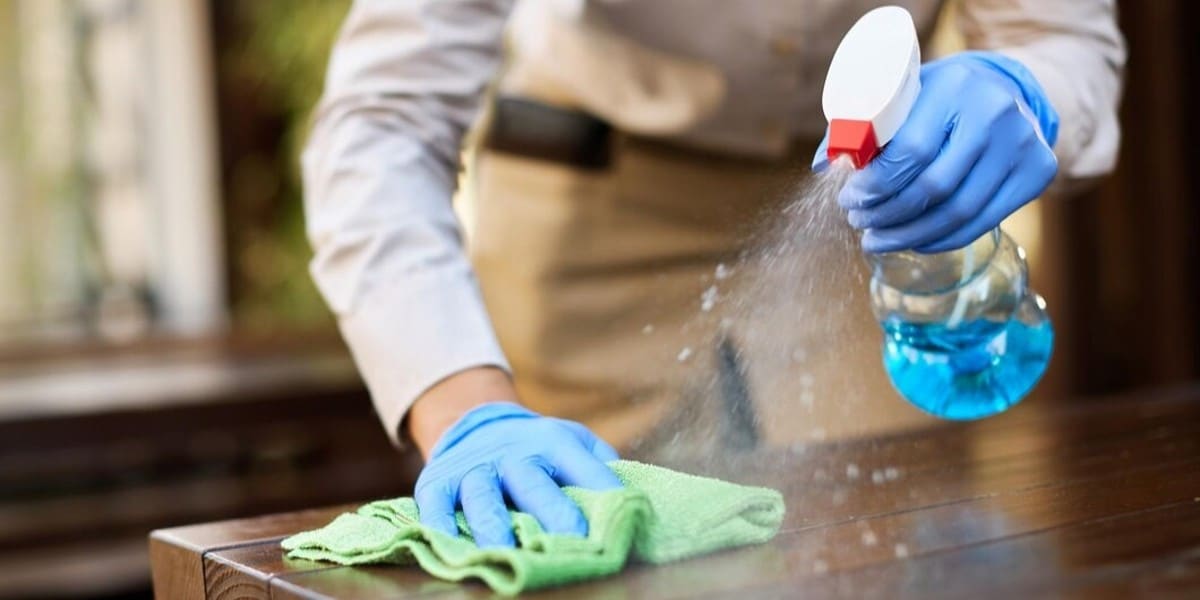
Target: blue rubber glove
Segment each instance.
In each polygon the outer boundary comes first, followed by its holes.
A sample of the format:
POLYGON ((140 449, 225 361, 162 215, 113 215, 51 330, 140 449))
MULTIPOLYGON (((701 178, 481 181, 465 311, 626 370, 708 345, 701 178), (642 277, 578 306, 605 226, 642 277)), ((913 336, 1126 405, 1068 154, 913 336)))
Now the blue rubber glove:
POLYGON ((514 545, 511 519, 505 501, 506 496, 518 510, 532 514, 548 532, 583 536, 587 534, 587 523, 578 506, 561 491, 560 484, 593 489, 611 489, 621 487, 621 482, 605 463, 619 458, 616 451, 579 423, 541 416, 513 403, 499 402, 482 405, 468 412, 446 431, 435 446, 416 484, 414 496, 422 523, 457 536, 456 509, 461 506, 477 544, 481 547, 514 545))
MULTIPOLYGON (((862 241, 863 250, 874 253, 914 249, 927 254, 961 248, 1000 224, 1006 217, 1041 194, 1055 176, 1058 164, 1051 149, 1057 136, 1058 116, 1032 74, 1017 61, 993 52, 965 52, 923 65, 921 72, 922 89, 907 120, 874 160, 850 178, 837 199, 852 226, 865 231, 862 241)), ((814 161, 814 169, 820 170, 826 163, 824 141, 814 161)))

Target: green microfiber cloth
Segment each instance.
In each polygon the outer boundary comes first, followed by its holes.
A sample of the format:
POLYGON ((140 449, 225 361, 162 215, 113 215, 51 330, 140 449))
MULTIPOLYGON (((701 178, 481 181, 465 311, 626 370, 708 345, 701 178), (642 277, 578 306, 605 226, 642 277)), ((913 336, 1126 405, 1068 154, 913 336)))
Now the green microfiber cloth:
POLYGON ((410 498, 377 501, 340 516, 321 529, 297 534, 281 542, 289 558, 329 561, 345 565, 381 564, 416 564, 433 576, 452 581, 478 577, 499 594, 512 595, 523 591, 605 576, 621 571, 629 555, 644 562, 659 564, 733 547, 764 542, 774 537, 783 519, 784 505, 779 491, 743 486, 630 461, 608 463, 626 487, 617 490, 595 491, 567 487, 563 490, 579 505, 590 526, 587 538, 545 533, 532 515, 512 511, 517 548, 478 548, 472 540, 462 513, 457 514, 461 537, 453 537, 419 524, 416 503, 410 498))

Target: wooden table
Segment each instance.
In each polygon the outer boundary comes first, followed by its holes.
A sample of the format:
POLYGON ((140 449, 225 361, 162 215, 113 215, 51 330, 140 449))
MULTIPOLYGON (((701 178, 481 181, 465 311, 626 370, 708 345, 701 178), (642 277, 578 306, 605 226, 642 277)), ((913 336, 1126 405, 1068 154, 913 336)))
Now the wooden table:
MULTIPOLYGON (((617 577, 533 594, 552 598, 839 597, 1129 597, 1200 597, 1200 389, 1192 388, 1130 398, 1059 405, 1030 403, 981 423, 949 424, 892 437, 742 454, 688 468, 743 482, 770 485, 784 491, 789 510, 781 534, 770 543, 660 567, 632 566, 617 577)), ((490 596, 482 585, 439 582, 410 567, 350 568, 282 558, 278 543, 285 535, 323 525, 347 506, 155 531, 150 537, 155 589, 161 598, 457 598, 490 596)))

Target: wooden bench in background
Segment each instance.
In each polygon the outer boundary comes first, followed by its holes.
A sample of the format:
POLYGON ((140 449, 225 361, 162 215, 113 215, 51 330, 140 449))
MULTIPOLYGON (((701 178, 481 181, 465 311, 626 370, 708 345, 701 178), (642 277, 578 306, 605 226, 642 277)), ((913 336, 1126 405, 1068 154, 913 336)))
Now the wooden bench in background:
MULTIPOLYGON (((752 452, 680 467, 783 490, 789 510, 782 533, 770 543, 659 567, 633 566, 616 577, 533 594, 546 598, 847 597, 1196 597, 1200 596, 1200 389, 1192 388, 1089 403, 1027 404, 984 422, 946 425, 888 438, 824 444, 781 452, 752 452)), ((161 598, 323 598, 490 597, 478 583, 456 584, 437 581, 410 567, 351 568, 282 558, 279 541, 289 534, 320 526, 354 504, 329 508, 155 531, 150 542, 156 591, 161 598)))
POLYGON ((0 597, 52 597, 149 591, 150 584, 145 534, 155 528, 399 494, 410 488, 418 464, 404 461, 388 444, 348 354, 336 338, 280 340, 229 339, 146 343, 135 348, 70 350, 68 354, 12 357, 0 362, 0 597))

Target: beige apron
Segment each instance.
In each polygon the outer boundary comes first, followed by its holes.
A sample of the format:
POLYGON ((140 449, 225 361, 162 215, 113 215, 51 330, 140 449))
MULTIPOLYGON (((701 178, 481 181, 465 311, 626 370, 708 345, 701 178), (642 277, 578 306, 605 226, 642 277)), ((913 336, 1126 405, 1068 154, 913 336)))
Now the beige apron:
POLYGON ((470 246, 490 314, 514 371, 521 400, 538 411, 582 421, 619 447, 688 452, 718 451, 741 434, 730 427, 752 428, 752 443, 778 445, 871 433, 929 422, 891 390, 880 367, 878 329, 867 306, 861 259, 851 250, 793 275, 806 280, 794 305, 778 297, 765 308, 737 302, 737 284, 752 268, 737 269, 739 254, 753 238, 754 224, 786 200, 810 155, 807 148, 778 163, 719 157, 618 136, 613 166, 604 171, 590 171, 483 150, 475 166, 473 186, 475 224, 470 246), (729 337, 745 378, 718 357, 717 344, 729 337), (729 401, 730 390, 748 390, 750 418, 729 401))

